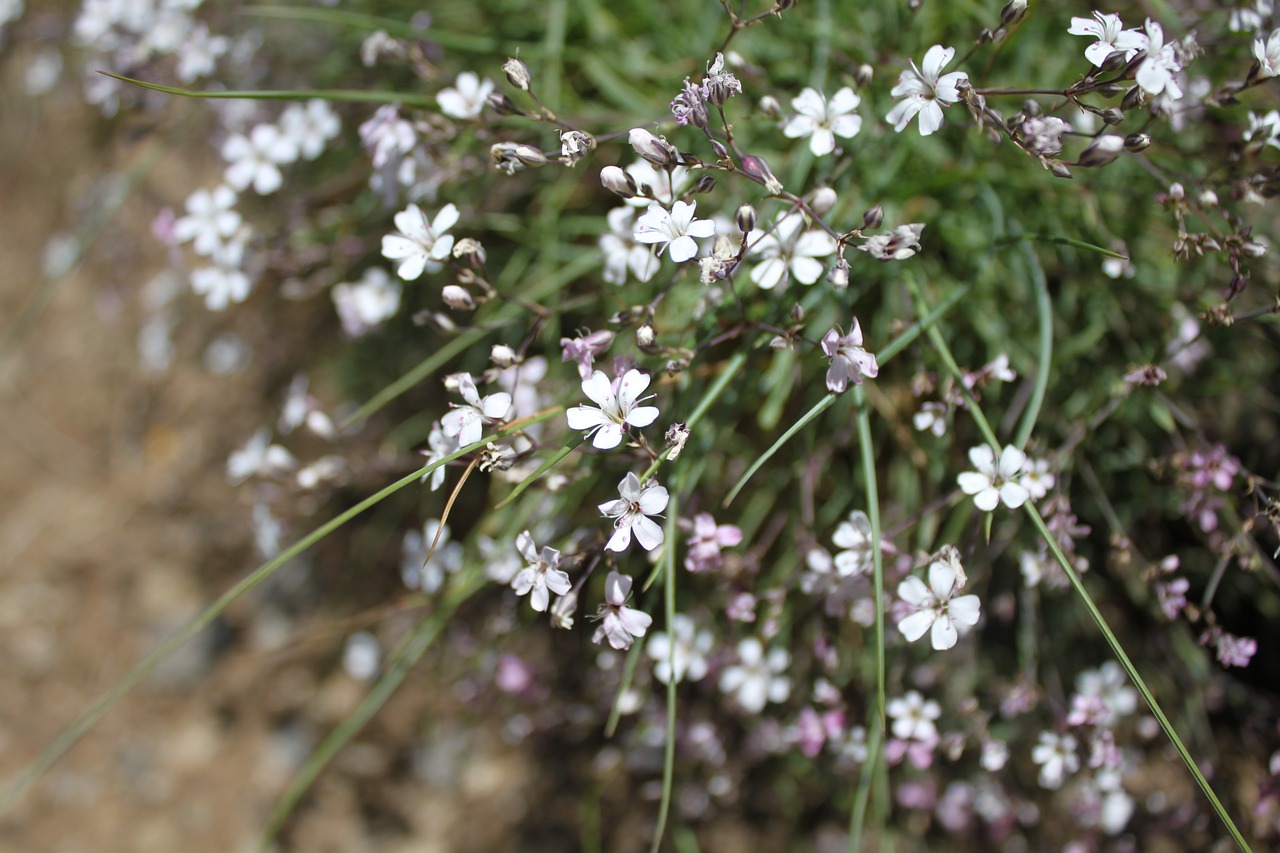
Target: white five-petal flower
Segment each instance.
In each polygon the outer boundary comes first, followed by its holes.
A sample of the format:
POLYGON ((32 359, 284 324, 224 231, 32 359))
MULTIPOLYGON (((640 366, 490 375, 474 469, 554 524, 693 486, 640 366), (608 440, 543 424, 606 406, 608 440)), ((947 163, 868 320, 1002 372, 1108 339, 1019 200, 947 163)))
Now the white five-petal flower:
POLYGON ((1146 46, 1146 36, 1136 30, 1125 30, 1122 20, 1118 15, 1093 11, 1093 19, 1073 16, 1068 34, 1093 37, 1097 40, 1085 49, 1085 56, 1094 65, 1100 67, 1113 52, 1123 51, 1127 60, 1146 46))
POLYGON ((897 588, 898 597, 915 610, 898 622, 898 629, 908 641, 914 642, 931 630, 931 644, 935 650, 945 650, 954 647, 960 634, 957 626, 966 629, 976 624, 979 618, 980 602, 976 595, 955 596, 964 583, 958 553, 954 547, 947 546, 928 569, 928 587, 919 577, 909 576, 897 588))
POLYGON ((484 424, 494 423, 506 417, 511 407, 512 395, 506 392, 500 392, 481 398, 470 374, 461 374, 458 380, 458 389, 465 402, 461 405, 449 404, 455 407, 441 419, 442 429, 445 436, 456 437, 460 446, 467 446, 480 440, 484 424))
POLYGON ((734 694, 740 706, 749 713, 759 713, 768 702, 781 703, 790 695, 791 681, 785 674, 790 664, 790 656, 786 649, 777 647, 765 654, 761 641, 754 637, 747 637, 740 642, 737 649, 739 662, 726 668, 720 676, 719 687, 723 692, 734 694))
POLYGON ((594 433, 591 444, 598 449, 613 449, 621 443, 624 430, 628 425, 639 428, 652 424, 659 415, 659 408, 652 406, 637 406, 650 382, 650 376, 631 368, 619 379, 611 382, 604 372, 597 370, 581 383, 583 393, 596 403, 596 407, 581 404, 566 411, 569 428, 576 430, 589 430, 588 434, 594 433))
POLYGON ((607 639, 611 647, 618 650, 628 650, 636 637, 643 637, 652 622, 652 618, 642 611, 625 606, 632 587, 632 578, 615 572, 610 572, 606 580, 606 603, 601 606, 598 617, 601 621, 593 636, 593 642, 598 643, 603 639, 607 639))
POLYGON ((600 511, 606 516, 614 519, 614 531, 604 549, 619 552, 625 551, 630 547, 633 530, 636 539, 645 550, 651 551, 663 543, 664 533, 661 527, 649 517, 660 513, 667 507, 669 496, 667 489, 651 481, 642 486, 635 474, 629 471, 619 485, 620 498, 599 505, 600 511))
POLYGON ((1138 67, 1136 78, 1138 85, 1149 95, 1159 95, 1163 93, 1171 100, 1176 100, 1182 97, 1182 90, 1177 86, 1175 76, 1181 69, 1181 63, 1178 58, 1176 42, 1164 43, 1162 25, 1148 18, 1145 25, 1146 35, 1145 58, 1138 67))
POLYGON ((1001 501, 1008 507, 1014 509, 1021 507, 1030 497, 1030 491, 1018 481, 1026 463, 1026 456, 1022 451, 1011 445, 1004 448, 997 463, 994 451, 987 445, 972 447, 969 453, 970 461, 977 470, 963 473, 958 476, 957 483, 965 493, 974 496, 975 505, 982 511, 992 511, 1001 501))
POLYGON ((481 79, 473 72, 467 71, 459 74, 454 87, 447 88, 438 93, 437 100, 443 113, 453 118, 464 119, 472 119, 478 117, 482 111, 489 95, 494 89, 494 82, 487 78, 481 79))
POLYGON ((926 53, 921 67, 916 66, 912 59, 910 68, 901 72, 897 85, 891 91, 891 96, 904 99, 891 110, 886 120, 895 126, 895 131, 901 132, 918 113, 920 117, 919 127, 921 136, 927 136, 938 130, 943 121, 942 104, 954 104, 960 100, 957 85, 959 81, 968 79, 967 72, 958 71, 939 76, 941 71, 954 57, 955 49, 933 44, 926 53))
POLYGON ((823 156, 831 153, 835 148, 835 137, 851 138, 859 132, 863 120, 856 111, 861 99, 849 86, 839 89, 828 102, 823 94, 812 88, 805 88, 790 104, 797 114, 790 119, 783 128, 784 135, 789 138, 809 137, 809 149, 816 156, 823 156))
POLYGON ((442 268, 441 261, 449 256, 453 247, 454 237, 446 232, 460 219, 456 205, 448 204, 440 210, 432 221, 428 222, 426 215, 416 204, 410 204, 406 209, 399 212, 393 218, 399 233, 383 236, 382 241, 382 255, 390 260, 399 261, 397 273, 403 280, 414 280, 420 277, 424 271, 435 272, 442 268))
POLYGON ((647 645, 646 650, 650 658, 655 662, 654 675, 662 684, 669 684, 673 679, 677 682, 684 681, 699 681, 707 674, 708 668, 707 656, 714 645, 714 637, 708 629, 698 630, 692 618, 684 614, 676 613, 670 633, 663 632, 655 633, 647 645))
POLYGON ((878 374, 878 366, 875 356, 863 348, 863 337, 858 320, 854 317, 854 325, 848 335, 841 335, 838 329, 833 329, 824 335, 821 344, 823 351, 832 361, 826 376, 826 384, 829 390, 836 393, 844 392, 851 380, 856 384, 861 385, 865 378, 875 378, 878 374))
POLYGON ((647 210, 636 222, 635 239, 638 243, 659 244, 659 254, 669 247, 669 256, 675 263, 682 263, 695 257, 698 252, 698 246, 694 238, 707 238, 715 235, 715 224, 710 220, 695 219, 696 202, 675 201, 670 211, 656 203, 650 205, 647 210))
POLYGON ((219 185, 211 192, 205 189, 196 190, 185 202, 187 215, 174 222, 174 237, 180 242, 193 241, 193 249, 198 255, 211 256, 227 238, 231 238, 239 229, 242 223, 242 217, 234 208, 237 199, 234 190, 226 185, 219 185))
POLYGON ((1259 64, 1258 76, 1263 79, 1280 75, 1280 29, 1276 29, 1265 41, 1261 38, 1256 39, 1253 46, 1253 52, 1259 64))
POLYGON ((512 580, 511 585, 517 595, 530 594, 530 604, 535 611, 545 612, 550 602, 549 592, 564 596, 571 590, 569 575, 558 568, 561 556, 558 550, 545 546, 539 552, 530 533, 523 530, 516 539, 517 548, 529 565, 517 573, 512 580))
POLYGON ((806 218, 800 212, 793 212, 780 219, 770 233, 752 232, 750 253, 765 259, 751 271, 751 280, 761 288, 768 290, 786 282, 789 276, 806 285, 813 285, 825 272, 825 264, 815 259, 832 255, 837 249, 836 241, 821 229, 806 229, 806 218))
POLYGON ((279 189, 283 182, 283 177, 278 165, 293 162, 297 157, 297 148, 293 141, 283 135, 275 125, 259 124, 252 129, 248 137, 237 133, 225 141, 221 150, 222 157, 228 164, 225 174, 226 182, 237 190, 242 191, 251 185, 259 195, 268 195, 279 189))

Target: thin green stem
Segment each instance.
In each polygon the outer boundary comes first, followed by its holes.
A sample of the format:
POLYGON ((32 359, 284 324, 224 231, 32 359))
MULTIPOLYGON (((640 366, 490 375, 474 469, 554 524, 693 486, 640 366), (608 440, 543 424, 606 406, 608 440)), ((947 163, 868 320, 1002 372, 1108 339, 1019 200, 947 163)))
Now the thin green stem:
POLYGON ((1039 330, 1039 342, 1036 377, 1032 395, 1015 434, 1014 443, 1019 449, 1024 448, 1034 429, 1046 395, 1051 366, 1053 345, 1053 318, 1051 302, 1043 269, 1030 245, 1023 242, 1021 249, 1030 276, 1036 305, 1039 330))
POLYGON ((883 556, 879 544, 881 540, 880 512, 874 450, 872 440, 869 409, 864 391, 861 386, 855 386, 853 395, 854 403, 858 410, 857 423, 868 517, 871 530, 874 590, 876 604, 875 621, 877 683, 876 698, 880 714, 879 726, 882 730, 885 724, 886 690, 886 671, 883 556))
MULTIPOLYGON (((866 814, 870 798, 873 781, 882 752, 883 742, 883 731, 880 725, 869 725, 868 744, 868 754, 860 769, 859 781, 851 814, 848 847, 849 853, 858 853, 862 848, 861 842, 863 834, 866 814)), ((876 720, 883 719, 883 708, 872 710, 876 720)))
POLYGON ((177 96, 207 99, 239 99, 301 101, 319 99, 337 102, 378 103, 395 103, 418 108, 431 108, 437 106, 434 97, 420 94, 390 91, 348 90, 194 90, 162 85, 99 70, 100 74, 136 86, 177 96))
POLYGON ((676 695, 677 673, 675 666, 676 641, 675 628, 676 605, 675 544, 677 535, 678 497, 673 494, 670 499, 665 520, 665 543, 661 559, 664 590, 664 617, 669 639, 668 648, 668 668, 669 675, 666 692, 667 715, 661 802, 650 850, 655 853, 660 849, 671 806, 675 763, 676 713, 677 709, 676 695))

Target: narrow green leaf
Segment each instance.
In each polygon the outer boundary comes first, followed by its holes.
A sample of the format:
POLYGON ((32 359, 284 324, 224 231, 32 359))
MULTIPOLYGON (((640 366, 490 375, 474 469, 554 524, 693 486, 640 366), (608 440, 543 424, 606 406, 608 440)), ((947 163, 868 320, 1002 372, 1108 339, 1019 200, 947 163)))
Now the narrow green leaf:
POLYGON ((99 70, 99 74, 136 86, 177 96, 207 99, 243 99, 300 101, 319 99, 336 102, 385 103, 395 103, 422 108, 435 106, 435 99, 427 95, 388 91, 352 90, 194 90, 162 85, 99 70))

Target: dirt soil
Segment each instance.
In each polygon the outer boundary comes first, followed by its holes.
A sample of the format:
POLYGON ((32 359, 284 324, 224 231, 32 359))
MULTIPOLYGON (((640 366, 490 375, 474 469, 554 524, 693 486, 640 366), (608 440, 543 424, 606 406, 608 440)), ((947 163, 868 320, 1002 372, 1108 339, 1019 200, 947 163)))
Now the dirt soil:
MULTIPOLYGON (((250 506, 225 477, 226 455, 275 415, 288 347, 258 348, 250 363, 225 376, 208 368, 209 346, 231 332, 253 346, 281 337, 268 315, 251 309, 212 315, 183 291, 167 309, 176 328, 171 367, 148 375, 140 366, 138 336, 149 311, 145 286, 170 266, 165 250, 151 234, 152 220, 164 205, 176 206, 218 168, 188 110, 156 126, 125 118, 109 127, 80 100, 76 72, 67 70, 57 89, 36 99, 23 91, 22 76, 37 46, 16 44, 0 55, 0 330, 7 351, 0 361, 0 647, 0 784, 10 781, 76 717, 160 642, 259 562, 249 537, 250 506), (110 203, 123 178, 138 181, 68 276, 44 278, 46 248, 55 235, 74 235, 110 203), (25 335, 13 332, 34 317, 25 335)), ((260 595, 238 605, 129 694, 0 820, 0 852, 243 851, 255 849, 273 806, 309 750, 351 710, 367 689, 335 665, 343 635, 320 615, 285 611, 260 595)), ((528 808, 518 789, 530 772, 522 757, 474 735, 442 735, 449 743, 415 768, 394 745, 413 742, 423 709, 413 689, 389 703, 367 734, 341 755, 288 827, 281 849, 316 851, 412 851, 508 849, 501 838, 528 808)))

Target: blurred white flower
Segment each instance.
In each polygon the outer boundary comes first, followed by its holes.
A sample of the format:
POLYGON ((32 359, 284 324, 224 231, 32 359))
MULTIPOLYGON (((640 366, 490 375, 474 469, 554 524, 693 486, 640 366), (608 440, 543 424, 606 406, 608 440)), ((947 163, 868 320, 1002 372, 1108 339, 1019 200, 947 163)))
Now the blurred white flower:
POLYGON ((739 705, 749 713, 760 713, 768 702, 779 703, 786 701, 790 694, 791 682, 786 673, 790 665, 790 655, 786 649, 779 647, 772 648, 766 656, 761 640, 749 636, 738 643, 738 663, 728 667, 722 672, 719 683, 721 691, 734 695, 739 705))
POLYGON ((233 236, 242 224, 242 217, 234 208, 237 198, 235 191, 227 185, 218 185, 212 192, 201 188, 190 195, 185 203, 187 214, 173 222, 173 237, 180 242, 192 241, 192 248, 199 255, 210 256, 227 239, 233 236))
POLYGON ((822 93, 812 88, 805 88, 790 104, 797 114, 790 119, 783 128, 784 135, 789 138, 799 138, 808 137, 810 150, 816 156, 823 156, 831 153, 835 148, 835 137, 851 138, 859 132, 863 120, 856 112, 861 98, 849 87, 839 89, 828 102, 822 93))
POLYGON ((331 295, 345 333, 352 338, 360 337, 377 328, 397 313, 400 305, 402 285, 380 267, 371 267, 365 271, 359 283, 339 283, 332 288, 331 295))
POLYGON ((1039 781, 1042 786, 1049 789, 1058 789, 1067 775, 1079 769, 1079 759, 1075 751, 1077 744, 1076 739, 1070 734, 1059 734, 1049 731, 1043 731, 1039 737, 1039 742, 1032 750, 1032 760, 1040 766, 1039 781))
POLYGON ((654 634, 646 647, 647 654, 654 662, 654 676, 665 685, 671 683, 674 674, 674 681, 699 681, 707 674, 708 668, 707 656, 714 645, 714 637, 708 629, 698 630, 692 618, 679 612, 674 617, 671 633, 659 632, 654 634))
POLYGON ((282 114, 279 123, 282 132, 296 147, 303 158, 309 160, 317 158, 323 151, 327 143, 339 134, 341 127, 339 118, 325 100, 313 99, 304 104, 292 104, 282 114))
POLYGON ((438 93, 437 100, 442 112, 448 116, 460 119, 472 119, 478 117, 484 108, 488 97, 494 90, 494 82, 487 78, 481 80, 475 73, 468 71, 460 73, 453 87, 447 88, 438 93))
POLYGON ((1030 491, 1019 482, 1026 460, 1025 453, 1011 445, 1004 448, 997 462, 993 449, 985 444, 971 448, 969 452, 970 461, 977 470, 960 474, 956 481, 965 494, 974 496, 975 505, 982 511, 992 511, 1001 501, 1012 510, 1021 507, 1030 497, 1030 491))
POLYGON ((282 135, 276 126, 269 124, 259 124, 253 128, 247 137, 241 134, 234 134, 225 141, 221 150, 221 155, 228 165, 225 171, 225 180, 235 189, 241 191, 252 185, 255 192, 261 195, 272 194, 282 186, 283 180, 279 165, 291 162, 297 158, 297 148, 293 141, 282 135))
POLYGON ((462 566, 464 554, 462 544, 450 540, 450 531, 448 525, 442 525, 437 518, 426 521, 421 533, 413 530, 406 532, 402 545, 401 578, 406 587, 429 594, 435 592, 443 586, 446 576, 457 572, 462 566), (438 535, 439 539, 433 553, 431 548, 438 535))

